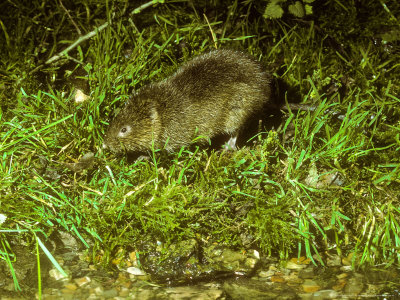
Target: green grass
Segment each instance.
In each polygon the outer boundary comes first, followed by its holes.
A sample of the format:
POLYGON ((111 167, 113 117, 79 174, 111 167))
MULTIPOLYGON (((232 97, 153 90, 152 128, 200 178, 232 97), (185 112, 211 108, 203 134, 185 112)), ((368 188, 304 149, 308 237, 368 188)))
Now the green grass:
MULTIPOLYGON (((330 1, 326 10, 319 10, 314 22, 298 22, 292 19, 266 20, 261 17, 267 1, 228 1, 230 6, 214 0, 216 7, 208 17, 209 26, 201 13, 201 3, 172 2, 149 8, 136 15, 114 18, 110 26, 68 54, 73 60, 67 58, 32 73, 39 61, 45 61, 76 39, 74 29, 59 4, 47 2, 53 13, 45 15, 39 2, 33 2, 29 19, 16 10, 13 21, 2 14, 0 53, 4 59, 0 63, 0 213, 8 218, 0 224, 1 256, 9 265, 12 274, 13 255, 12 242, 24 240, 36 250, 52 257, 42 242, 54 232, 62 230, 72 233, 85 247, 90 247, 93 261, 109 263, 121 248, 126 253, 144 242, 160 241, 166 246, 193 238, 210 241, 236 249, 250 247, 260 249, 262 253, 286 258, 290 255, 307 255, 317 263, 327 249, 345 255, 355 251, 354 265, 386 263, 398 265, 400 241, 399 169, 400 133, 399 65, 400 57, 397 43, 373 42, 386 30, 398 31, 399 21, 388 17, 396 4, 387 11, 378 4, 370 23, 359 26, 351 3, 344 7, 337 1, 330 1), (134 89, 166 77, 191 56, 213 49, 215 45, 250 52, 271 69, 272 73, 295 91, 286 95, 289 101, 303 101, 318 106, 314 112, 292 112, 284 117, 279 129, 262 132, 237 151, 226 152, 194 146, 169 154, 156 149, 149 160, 132 162, 101 150, 102 138, 108 122, 134 89), (79 70, 85 75, 78 75, 89 84, 91 99, 85 103, 74 104, 72 79, 79 70), (63 164, 76 161, 90 150, 96 155, 96 167, 75 174, 63 164), (337 176, 341 184, 323 185, 325 177, 337 176), (243 236, 252 237, 250 246, 244 243, 243 236), (340 118, 325 111, 340 111, 340 118), (284 139, 290 133, 292 138, 284 139)), ((83 31, 91 31, 98 19, 110 21, 111 8, 120 13, 123 8, 111 1, 108 10, 100 5, 88 15, 84 8, 92 6, 89 2, 70 7, 83 31)))

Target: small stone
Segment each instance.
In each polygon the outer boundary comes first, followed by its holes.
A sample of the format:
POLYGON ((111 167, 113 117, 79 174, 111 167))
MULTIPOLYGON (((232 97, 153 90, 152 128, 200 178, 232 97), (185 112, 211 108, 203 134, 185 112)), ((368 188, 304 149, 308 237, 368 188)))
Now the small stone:
POLYGON ((89 267, 89 270, 93 271, 97 270, 95 265, 89 265, 88 269, 89 267))
POLYGON ((128 267, 126 271, 130 274, 140 276, 146 275, 146 273, 140 269, 135 267, 128 267))
POLYGON ((348 273, 342 273, 335 276, 339 279, 343 279, 348 277, 348 273))
POLYGON ((68 283, 64 285, 64 288, 72 291, 78 290, 76 289, 78 288, 76 284, 72 283, 68 283))
POLYGON ((285 282, 285 279, 284 278, 280 276, 275 276, 275 275, 271 277, 271 281, 274 282, 281 283, 285 282))
POLYGON ((337 266, 341 266, 341 257, 340 259, 339 255, 332 255, 327 258, 327 265, 331 267, 337 266))
POLYGON ((80 287, 84 286, 91 282, 91 279, 89 277, 85 276, 85 277, 75 279, 74 282, 80 287))
POLYGON ((343 258, 342 260, 342 264, 345 266, 351 266, 353 257, 354 255, 354 253, 350 253, 348 256, 343 258))
POLYGON ((363 290, 364 286, 363 282, 361 281, 363 280, 362 275, 358 274, 354 274, 354 277, 350 278, 348 281, 348 282, 345 287, 345 293, 349 295, 350 296, 355 296, 359 294, 363 290))
POLYGON ((270 265, 268 269, 271 271, 278 271, 278 268, 274 265, 270 265))
POLYGON ((334 290, 321 290, 316 292, 315 292, 313 296, 313 300, 319 300, 334 299, 338 297, 338 293, 334 290))
POLYGON ((297 257, 291 258, 290 261, 297 264, 308 264, 310 263, 310 259, 307 259, 307 258, 303 256, 298 258, 297 257))
POLYGON ((97 296, 101 296, 103 294, 104 288, 102 286, 99 286, 95 287, 93 291, 95 295, 96 294, 97 296))
POLYGON ((275 271, 269 270, 267 271, 260 271, 258 274, 259 277, 263 278, 267 278, 273 276, 275 273, 275 271))
POLYGON ((341 280, 336 281, 338 282, 331 288, 337 291, 341 291, 344 287, 346 285, 347 281, 346 279, 339 279, 341 280))
POLYGON ((66 276, 60 272, 56 269, 51 269, 49 272, 50 277, 56 280, 57 281, 64 281, 68 280, 68 276, 66 276))
POLYGON ((76 299, 76 295, 74 294, 69 294, 65 293, 61 295, 63 300, 74 300, 76 299))
POLYGON ((308 279, 306 279, 302 286, 303 286, 303 288, 304 292, 311 293, 313 293, 320 290, 321 288, 317 283, 312 280, 308 279))
POLYGON ((249 253, 252 257, 259 260, 260 259, 260 255, 258 251, 256 250, 250 250, 249 253))
POLYGON ((292 286, 301 284, 305 281, 304 280, 298 277, 298 273, 296 272, 294 272, 286 276, 283 276, 283 277, 287 283, 287 284, 292 286))
POLYGON ((130 292, 130 289, 125 287, 121 287, 120 291, 119 292, 119 296, 122 297, 128 297, 130 292))
POLYGON ((315 274, 314 269, 312 266, 310 266, 305 269, 299 271, 299 277, 303 279, 310 279, 314 278, 315 274))
POLYGON ((71 295, 75 294, 76 291, 74 290, 64 288, 64 289, 61 290, 61 292, 63 296, 63 298, 67 295, 71 295))
POLYGON ((246 257, 244 264, 246 268, 253 269, 259 260, 254 258, 248 257, 247 259, 246 257))
POLYGON ((344 266, 340 267, 340 270, 343 272, 351 272, 352 271, 352 267, 350 265, 348 266, 344 266))
POLYGON ((293 270, 299 270, 303 269, 307 267, 307 265, 304 265, 296 263, 292 261, 288 261, 285 267, 288 269, 293 270))
POLYGON ((313 294, 311 293, 301 293, 297 295, 299 296, 301 300, 313 300, 313 294))
POLYGON ((84 94, 84 92, 82 90, 78 89, 77 88, 74 96, 75 103, 78 104, 82 103, 86 101, 90 98, 88 95, 84 94))
POLYGON ((111 288, 113 289, 105 290, 101 295, 101 296, 107 299, 107 298, 111 298, 116 297, 118 296, 118 292, 115 288, 111 288))

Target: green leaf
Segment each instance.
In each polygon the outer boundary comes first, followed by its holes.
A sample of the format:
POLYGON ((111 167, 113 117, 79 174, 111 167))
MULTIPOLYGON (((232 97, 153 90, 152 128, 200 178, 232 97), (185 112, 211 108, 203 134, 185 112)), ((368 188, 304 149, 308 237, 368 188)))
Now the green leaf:
POLYGON ((277 18, 281 18, 284 12, 280 5, 274 2, 272 2, 268 4, 264 13, 264 18, 270 18, 272 19, 277 18))
POLYGON ((311 5, 307 5, 306 3, 305 8, 306 15, 310 15, 313 14, 313 7, 311 5))
POLYGON ((303 4, 299 1, 297 1, 293 4, 289 5, 289 7, 288 8, 290 13, 295 16, 301 18, 303 18, 305 14, 305 10, 303 4))

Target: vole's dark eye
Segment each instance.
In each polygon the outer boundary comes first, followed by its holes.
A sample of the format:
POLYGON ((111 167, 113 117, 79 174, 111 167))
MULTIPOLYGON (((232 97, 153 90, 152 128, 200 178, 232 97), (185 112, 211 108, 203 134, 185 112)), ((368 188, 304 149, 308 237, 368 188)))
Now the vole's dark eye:
POLYGON ((127 129, 128 128, 124 127, 119 131, 122 133, 126 133, 127 131, 127 129))

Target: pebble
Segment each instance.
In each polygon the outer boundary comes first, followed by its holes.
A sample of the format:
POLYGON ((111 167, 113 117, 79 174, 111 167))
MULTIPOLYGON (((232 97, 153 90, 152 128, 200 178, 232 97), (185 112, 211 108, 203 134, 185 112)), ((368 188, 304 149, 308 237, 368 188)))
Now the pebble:
POLYGON ((299 271, 299 277, 303 279, 311 279, 315 277, 315 275, 314 268, 312 267, 306 267, 308 268, 299 271))
POLYGON ((142 275, 146 275, 146 273, 140 269, 135 267, 128 267, 127 270, 128 273, 134 275, 140 276, 142 275))
MULTIPOLYGON (((342 265, 339 269, 337 264, 344 261, 337 256, 333 255, 330 263, 331 267, 324 269, 310 265, 309 260, 295 258, 288 261, 286 267, 281 267, 275 263, 265 264, 263 269, 259 270, 254 277, 250 278, 239 276, 235 279, 226 279, 223 283, 217 282, 186 286, 168 287, 144 281, 140 278, 150 279, 150 275, 144 276, 131 274, 144 274, 143 270, 132 266, 118 273, 116 277, 107 276, 102 277, 89 269, 78 278, 63 277, 55 268, 49 272, 52 281, 57 283, 52 286, 62 286, 62 289, 45 287, 42 298, 48 300, 69 299, 73 300, 86 299, 92 300, 105 299, 121 300, 132 299, 150 300, 155 299, 189 299, 198 300, 207 299, 213 300, 230 298, 235 299, 293 299, 298 298, 303 300, 350 299, 362 297, 371 297, 380 294, 388 288, 380 281, 376 284, 371 283, 372 278, 365 278, 370 273, 362 274, 353 272, 350 266, 342 265)), ((245 261, 243 255, 236 255, 236 260, 245 261)), ((236 261, 228 258, 229 264, 234 265, 236 261)), ((391 283, 397 279, 395 275, 390 277, 391 283)), ((220 252, 228 255, 228 250, 220 252)), ((7 300, 4 296, 1 300, 7 300)), ((99 271, 99 275, 104 275, 99 271)), ((398 295, 394 289, 394 294, 398 295)))
POLYGON ((285 282, 285 279, 283 277, 279 276, 272 276, 271 279, 272 282, 281 283, 285 282))
POLYGON ((339 255, 331 255, 333 256, 328 256, 327 261, 327 266, 331 267, 340 266, 341 266, 341 259, 339 255))
POLYGON ((320 290, 321 288, 315 281, 308 279, 306 279, 302 285, 303 289, 304 292, 308 293, 312 293, 320 290))
POLYGON ((107 299, 110 298, 116 297, 118 296, 118 292, 115 288, 111 288, 113 289, 106 290, 103 292, 101 296, 107 299))
POLYGON ((299 264, 292 261, 288 261, 286 265, 286 268, 290 270, 299 270, 303 269, 307 267, 307 265, 299 264))
POLYGON ((87 276, 84 277, 75 279, 74 282, 80 287, 82 287, 86 285, 91 282, 91 279, 87 276))
POLYGON ((364 285, 362 281, 362 276, 359 274, 354 274, 354 277, 350 278, 348 281, 348 282, 345 287, 345 293, 350 295, 352 296, 356 296, 359 294, 360 294, 364 287, 364 285))
POLYGON ((332 299, 336 299, 338 296, 338 292, 334 290, 322 290, 315 292, 312 299, 315 300, 321 300, 332 299))
POLYGON ((268 278, 274 275, 275 273, 275 271, 269 270, 267 271, 260 271, 258 274, 259 277, 264 278, 268 278))

